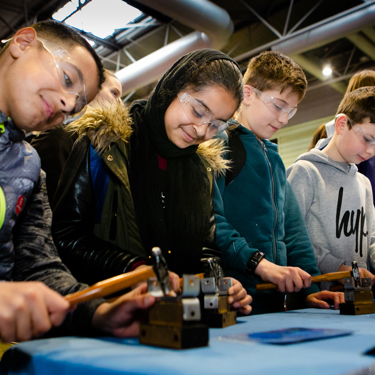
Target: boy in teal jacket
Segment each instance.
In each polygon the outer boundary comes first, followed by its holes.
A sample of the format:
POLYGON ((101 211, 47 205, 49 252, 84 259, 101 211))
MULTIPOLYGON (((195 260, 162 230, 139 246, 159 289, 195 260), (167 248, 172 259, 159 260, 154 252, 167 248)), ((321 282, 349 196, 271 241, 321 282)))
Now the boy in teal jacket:
POLYGON ((268 140, 296 113, 297 105, 302 99, 306 91, 307 83, 302 69, 289 58, 277 52, 265 52, 250 60, 245 76, 245 93, 242 105, 236 116, 238 126, 228 132, 229 148, 228 158, 233 160, 231 171, 225 176, 217 179, 215 189, 216 241, 222 252, 225 273, 238 279, 253 298, 253 313, 279 312, 284 310, 285 293, 298 292, 299 306, 330 308, 330 304, 324 300, 333 300, 336 310, 343 299, 343 293, 319 292, 317 284, 311 284, 311 276, 319 275, 315 257, 298 204, 286 179, 285 167, 277 151, 277 146, 268 140), (256 292, 255 285, 262 282, 270 282, 277 285, 278 290, 256 292))

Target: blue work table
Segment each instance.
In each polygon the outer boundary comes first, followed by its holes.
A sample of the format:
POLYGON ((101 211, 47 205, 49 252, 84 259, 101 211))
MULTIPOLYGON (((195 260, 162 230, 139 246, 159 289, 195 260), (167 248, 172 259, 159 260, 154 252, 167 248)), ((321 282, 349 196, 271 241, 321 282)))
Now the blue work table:
POLYGON ((238 318, 238 324, 224 329, 210 329, 210 342, 208 347, 183 350, 174 350, 140 345, 137 339, 93 338, 67 337, 61 338, 37 340, 19 344, 7 351, 1 363, 1 374, 73 375, 120 374, 226 374, 278 374, 298 375, 329 374, 375 374, 375 356, 363 354, 375 346, 375 314, 369 315, 350 316, 340 315, 339 311, 329 310, 306 309, 287 312, 260 315, 238 318), (355 331, 351 335, 287 345, 274 345, 257 343, 248 341, 242 342, 228 340, 228 336, 245 333, 258 332, 294 327, 311 328, 329 328, 355 331))

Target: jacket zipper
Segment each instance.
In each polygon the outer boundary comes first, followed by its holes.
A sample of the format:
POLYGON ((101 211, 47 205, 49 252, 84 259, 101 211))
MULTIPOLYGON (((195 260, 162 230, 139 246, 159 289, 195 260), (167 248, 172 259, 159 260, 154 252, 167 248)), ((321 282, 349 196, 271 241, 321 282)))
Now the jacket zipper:
POLYGON ((277 264, 277 253, 276 244, 275 233, 277 222, 277 210, 275 200, 275 187, 273 173, 272 169, 271 164, 268 157, 268 151, 263 141, 261 139, 260 141, 261 145, 262 145, 265 156, 266 159, 269 167, 271 177, 272 187, 272 201, 274 209, 275 215, 275 221, 273 229, 273 235, 272 233, 273 239, 274 259, 274 263, 277 264))

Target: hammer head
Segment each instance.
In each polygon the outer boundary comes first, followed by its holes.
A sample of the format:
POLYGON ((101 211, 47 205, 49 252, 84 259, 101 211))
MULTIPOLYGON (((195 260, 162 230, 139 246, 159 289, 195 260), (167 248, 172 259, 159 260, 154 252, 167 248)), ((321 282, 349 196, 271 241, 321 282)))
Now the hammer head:
POLYGON ((355 286, 359 286, 360 284, 360 275, 357 263, 358 262, 354 261, 352 263, 352 272, 353 278, 355 282, 355 286))
POLYGON ((215 280, 216 285, 218 290, 224 276, 224 272, 221 266, 220 262, 221 262, 219 258, 217 257, 211 257, 202 259, 204 270, 205 277, 213 277, 215 280))
POLYGON ((155 247, 152 249, 153 267, 154 271, 164 295, 168 295, 171 291, 172 290, 169 278, 168 269, 168 267, 165 259, 162 254, 161 250, 159 247, 155 247))

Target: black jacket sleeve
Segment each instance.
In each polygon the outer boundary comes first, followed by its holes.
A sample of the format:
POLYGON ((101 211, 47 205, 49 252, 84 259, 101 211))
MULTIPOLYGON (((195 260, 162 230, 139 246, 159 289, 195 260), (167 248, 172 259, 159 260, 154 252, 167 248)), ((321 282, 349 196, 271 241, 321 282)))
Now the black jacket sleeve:
POLYGON ((66 131, 63 124, 57 127, 49 129, 41 133, 31 141, 31 145, 37 150, 41 160, 41 167, 46 173, 46 180, 48 196, 50 203, 52 203, 62 171, 72 149, 76 136, 73 134, 66 131))
POLYGON ((90 284, 112 277, 130 270, 132 266, 143 259, 127 252, 113 244, 103 240, 94 235, 95 215, 95 198, 90 176, 89 143, 88 138, 82 138, 75 146, 64 168, 55 197, 53 215, 52 233, 56 246, 63 261, 78 280, 90 284))
MULTIPOLYGON (((52 214, 48 201, 45 183, 45 174, 41 171, 41 177, 30 198, 15 227, 14 232, 15 264, 13 275, 13 281, 40 281, 59 293, 65 295, 84 289, 88 286, 78 282, 70 273, 59 257, 52 240, 51 231, 51 226, 52 214)), ((96 300, 80 304, 73 312, 69 313, 61 326, 53 329, 48 335, 62 335, 80 334, 89 335, 93 333, 91 325, 92 318, 97 308, 103 301, 101 298, 96 300)))

